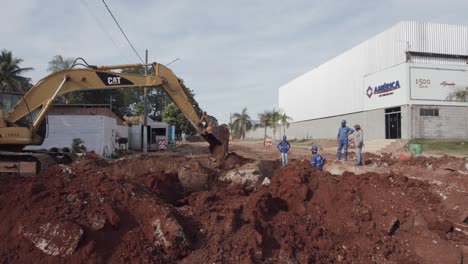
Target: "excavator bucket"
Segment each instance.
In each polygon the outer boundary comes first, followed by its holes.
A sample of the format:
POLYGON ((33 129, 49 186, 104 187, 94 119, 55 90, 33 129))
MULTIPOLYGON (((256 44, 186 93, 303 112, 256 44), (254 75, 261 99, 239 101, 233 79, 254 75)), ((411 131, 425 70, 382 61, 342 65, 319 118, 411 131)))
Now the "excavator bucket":
POLYGON ((205 133, 202 133, 202 137, 210 144, 209 148, 214 157, 221 159, 225 158, 228 153, 229 149, 229 129, 225 126, 214 126, 216 127, 211 127, 206 130, 205 133))

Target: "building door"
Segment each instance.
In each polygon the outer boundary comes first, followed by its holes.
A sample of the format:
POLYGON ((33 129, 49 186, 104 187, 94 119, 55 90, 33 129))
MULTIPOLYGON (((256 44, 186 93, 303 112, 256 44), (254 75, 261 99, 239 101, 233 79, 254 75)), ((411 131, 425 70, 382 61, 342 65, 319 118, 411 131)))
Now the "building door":
POLYGON ((396 107, 394 108, 386 109, 385 112, 385 135, 386 139, 397 139, 401 138, 401 109, 400 107, 396 107))

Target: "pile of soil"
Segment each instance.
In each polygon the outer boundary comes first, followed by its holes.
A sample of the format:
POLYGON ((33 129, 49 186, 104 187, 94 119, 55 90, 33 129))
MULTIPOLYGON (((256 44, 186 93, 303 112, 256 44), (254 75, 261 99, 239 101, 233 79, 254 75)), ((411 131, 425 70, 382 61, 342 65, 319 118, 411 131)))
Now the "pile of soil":
POLYGON ((468 239, 459 233, 453 234, 453 223, 441 218, 443 210, 440 205, 440 198, 428 191, 430 184, 394 175, 367 174, 358 176, 349 173, 338 177, 312 169, 307 162, 294 161, 285 168, 278 170, 272 178, 270 186, 262 186, 251 194, 240 187, 219 187, 207 192, 194 193, 189 196, 187 209, 201 225, 200 230, 205 235, 203 247, 199 248, 183 259, 183 263, 198 263, 202 262, 217 263, 328 263, 344 261, 351 263, 385 262, 392 263, 425 263, 432 258, 437 263, 442 260, 459 261, 461 257, 461 250, 455 245, 459 243, 468 243, 468 239))
POLYGON ((433 169, 442 168, 453 170, 465 170, 465 164, 468 163, 467 159, 454 157, 452 156, 445 155, 439 158, 433 157, 426 157, 422 156, 416 157, 403 161, 402 160, 402 165, 411 166, 416 166, 425 167, 432 166, 433 169))
POLYGON ((349 173, 339 176, 317 171, 306 161, 294 161, 270 175, 270 185, 259 184, 254 188, 217 182, 215 176, 209 190, 191 191, 184 188, 176 170, 191 163, 193 173, 209 172, 220 174, 232 167, 250 161, 234 154, 225 162, 206 157, 191 159, 183 156, 165 157, 137 156, 109 163, 96 157, 86 157, 77 161, 69 167, 54 166, 34 178, 0 177, 0 263, 7 263, 188 263, 329 263, 333 262, 368 263, 461 263, 461 246, 468 246, 468 238, 454 228, 455 223, 450 221, 447 209, 442 206, 439 196, 432 193, 428 183, 396 175, 365 174, 357 176, 349 173))

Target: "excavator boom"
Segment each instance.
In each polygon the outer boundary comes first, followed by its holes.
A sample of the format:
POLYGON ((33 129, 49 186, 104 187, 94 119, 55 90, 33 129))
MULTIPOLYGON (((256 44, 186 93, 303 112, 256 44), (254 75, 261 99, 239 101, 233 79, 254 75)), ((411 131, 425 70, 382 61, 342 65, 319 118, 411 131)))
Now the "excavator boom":
POLYGON ((89 66, 85 68, 71 68, 53 73, 40 80, 36 85, 31 88, 5 116, 0 112, 0 149, 21 149, 26 145, 41 145, 45 137, 39 133, 44 119, 51 107, 54 99, 58 96, 76 91, 93 90, 102 90, 124 88, 153 87, 161 87, 172 100, 201 136, 205 138, 210 144, 210 151, 219 158, 223 157, 227 154, 229 133, 226 127, 211 123, 206 114, 199 108, 198 104, 180 79, 167 67, 158 63, 153 63, 149 65, 137 64, 131 64, 108 66, 89 66), (153 73, 145 75, 136 74, 118 73, 110 70, 134 68, 141 68, 150 65, 153 69, 153 73), (22 126, 17 123, 24 118, 31 115, 35 113, 30 126, 22 126))

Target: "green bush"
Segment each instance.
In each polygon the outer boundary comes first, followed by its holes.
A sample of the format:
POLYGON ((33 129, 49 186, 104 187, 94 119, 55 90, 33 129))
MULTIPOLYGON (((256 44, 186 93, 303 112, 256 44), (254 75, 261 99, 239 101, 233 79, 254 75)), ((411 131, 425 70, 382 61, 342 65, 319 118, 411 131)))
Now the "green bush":
POLYGON ((82 153, 86 151, 86 149, 83 145, 84 141, 80 138, 74 138, 72 142, 72 151, 75 153, 82 153))

